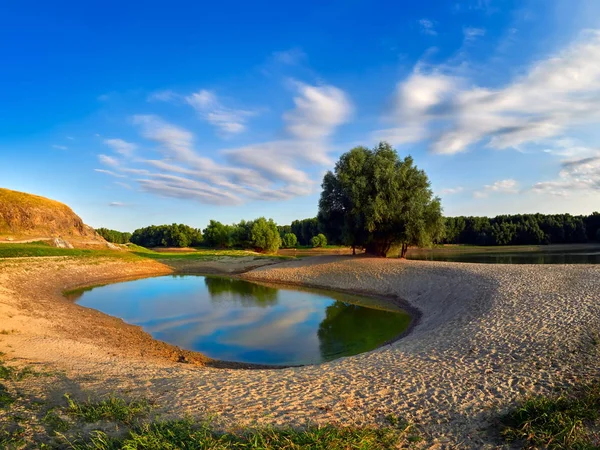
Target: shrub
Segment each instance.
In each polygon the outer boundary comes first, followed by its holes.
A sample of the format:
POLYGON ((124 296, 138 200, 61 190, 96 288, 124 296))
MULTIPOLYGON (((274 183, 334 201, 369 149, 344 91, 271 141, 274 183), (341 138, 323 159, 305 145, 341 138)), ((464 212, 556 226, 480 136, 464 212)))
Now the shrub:
POLYGON ((296 235, 293 233, 287 233, 283 235, 282 243, 282 247, 285 248, 295 248, 297 245, 298 241, 296 235))
POLYGON ((320 233, 316 236, 315 236, 311 239, 311 243, 312 247, 316 248, 319 247, 326 247, 327 245, 327 240, 325 236, 325 235, 320 233))
POLYGON ((251 237, 254 248, 260 251, 271 252, 276 252, 280 247, 282 242, 275 222, 271 219, 267 220, 263 217, 255 220, 251 232, 251 237))

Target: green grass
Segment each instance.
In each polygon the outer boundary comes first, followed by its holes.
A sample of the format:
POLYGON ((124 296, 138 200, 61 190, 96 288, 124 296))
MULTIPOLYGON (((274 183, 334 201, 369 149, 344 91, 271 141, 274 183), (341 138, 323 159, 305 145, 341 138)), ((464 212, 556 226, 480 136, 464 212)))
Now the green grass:
POLYGON ((4 385, 0 383, 0 409, 3 409, 8 407, 14 403, 15 399, 7 390, 5 386, 6 385, 4 385))
POLYGON ((139 259, 139 256, 131 252, 123 251, 87 249, 72 249, 56 248, 44 243, 24 243, 22 244, 0 243, 0 258, 29 257, 63 256, 76 257, 105 257, 129 259, 139 259))
POLYGON ((354 427, 314 426, 303 429, 283 428, 262 428, 236 433, 221 433, 213 431, 208 424, 198 424, 189 419, 159 422, 142 425, 131 430, 124 437, 112 438, 102 431, 96 431, 88 442, 70 444, 76 450, 107 450, 126 449, 130 450, 169 449, 184 449, 188 450, 201 449, 259 449, 263 450, 280 449, 317 449, 321 450, 338 449, 357 449, 372 450, 397 448, 411 439, 416 440, 411 430, 396 428, 358 428, 354 427))
POLYGON ((66 413, 75 419, 88 423, 94 423, 100 421, 109 421, 130 424, 136 419, 147 415, 150 409, 150 403, 146 400, 139 400, 127 401, 117 397, 111 396, 101 401, 95 402, 89 400, 85 402, 77 402, 71 398, 68 394, 64 394, 68 404, 66 413))
POLYGON ((29 257, 39 257, 58 256, 95 258, 106 257, 133 260, 142 260, 146 258, 158 260, 188 259, 207 260, 225 256, 230 257, 245 257, 252 256, 258 258, 266 257, 270 258, 289 259, 289 256, 284 256, 264 254, 259 254, 251 251, 239 250, 199 249, 189 252, 158 252, 151 250, 132 244, 127 245, 128 250, 121 251, 98 249, 66 249, 54 247, 44 242, 16 244, 8 243, 0 243, 0 258, 29 257))
POLYGON ((3 361, 0 360, 0 380, 15 381, 21 381, 30 376, 42 376, 49 375, 44 372, 37 372, 32 367, 26 366, 20 369, 5 365, 3 361))
POLYGON ((600 449, 600 381, 578 390, 553 397, 537 397, 528 399, 516 409, 501 419, 504 426, 502 434, 507 441, 522 441, 525 448, 572 449, 600 449))

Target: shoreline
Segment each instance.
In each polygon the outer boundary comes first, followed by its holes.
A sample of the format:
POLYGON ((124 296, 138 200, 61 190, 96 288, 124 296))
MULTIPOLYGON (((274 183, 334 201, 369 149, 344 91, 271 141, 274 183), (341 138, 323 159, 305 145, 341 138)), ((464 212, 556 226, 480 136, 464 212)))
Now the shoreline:
MULTIPOLYGON (((318 287, 355 293, 362 291, 389 299, 391 295, 404 300, 423 314, 408 336, 372 351, 316 365, 265 370, 239 370, 181 363, 155 356, 162 350, 130 329, 138 328, 104 314, 56 300, 68 280, 89 284, 111 274, 171 274, 175 269, 155 261, 133 262, 63 258, 38 260, 0 261, 0 328, 15 329, 15 333, 0 336, 0 349, 19 363, 32 362, 63 370, 77 392, 121 392, 149 398, 167 414, 200 416, 215 415, 224 424, 240 426, 256 424, 302 426, 306 424, 371 425, 383 424, 388 413, 404 417, 422 428, 427 443, 445 442, 452 448, 497 448, 498 443, 487 435, 486 426, 525 395, 544 394, 600 376, 600 352, 591 339, 600 329, 600 285, 600 266, 586 265, 537 266, 488 265, 392 260, 364 257, 329 256, 279 262, 234 277, 260 282, 318 287), (85 335, 90 322, 96 327, 90 335, 85 335), (56 286, 44 294, 38 289, 50 286, 56 286), (146 345, 152 346, 144 355, 139 352, 146 345), (130 339, 131 346, 118 345, 130 339)), ((252 261, 238 262, 237 269, 227 262, 229 274, 252 261)), ((218 262, 204 261, 214 267, 218 262)))

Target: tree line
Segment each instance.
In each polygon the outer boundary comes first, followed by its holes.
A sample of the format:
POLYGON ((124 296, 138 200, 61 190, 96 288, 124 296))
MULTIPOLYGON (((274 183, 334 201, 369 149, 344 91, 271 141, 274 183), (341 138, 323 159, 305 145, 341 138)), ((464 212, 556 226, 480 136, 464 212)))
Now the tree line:
POLYGON ((105 228, 97 228, 95 231, 107 241, 112 243, 121 244, 125 244, 129 242, 132 235, 132 233, 126 232, 122 232, 105 228))
POLYGON ((501 215, 493 218, 483 217, 451 217, 445 218, 445 235, 440 243, 453 244, 488 245, 539 245, 577 243, 583 243, 591 241, 600 241, 600 213, 595 212, 588 216, 583 215, 575 216, 568 214, 555 214, 551 215, 537 214, 501 215))

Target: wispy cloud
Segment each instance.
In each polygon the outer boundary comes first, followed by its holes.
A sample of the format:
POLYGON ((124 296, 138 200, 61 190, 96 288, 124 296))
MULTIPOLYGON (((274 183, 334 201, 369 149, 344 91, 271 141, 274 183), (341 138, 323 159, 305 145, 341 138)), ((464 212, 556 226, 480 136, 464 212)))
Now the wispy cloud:
POLYGON ((98 157, 99 160, 102 164, 113 167, 118 167, 120 164, 118 160, 110 156, 102 154, 99 154, 98 157))
POLYGON ((147 102, 172 102, 181 100, 181 95, 171 90, 158 90, 160 91, 155 91, 149 94, 147 98, 147 102))
POLYGON ((452 195, 460 193, 464 191, 464 188, 461 186, 457 186, 459 187, 450 188, 446 188, 441 190, 440 193, 443 195, 452 195))
POLYGON ((129 183, 119 182, 117 181, 113 183, 115 184, 126 189, 131 190, 132 188, 132 187, 129 183))
POLYGON ((481 37, 485 36, 486 30, 482 28, 471 27, 467 27, 463 29, 464 41, 468 43, 474 42, 476 40, 481 37))
POLYGON ((241 133, 246 130, 246 125, 248 118, 256 115, 257 111, 230 108, 223 105, 214 92, 206 90, 201 90, 186 97, 184 100, 194 108, 202 119, 207 121, 218 129, 222 133, 228 135, 241 133))
POLYGON ((104 169, 94 169, 95 172, 106 174, 114 177, 121 178, 125 178, 125 175, 120 174, 113 171, 108 170, 104 169))
POLYGON ((596 31, 587 31, 572 45, 551 57, 532 64, 527 72, 502 88, 473 87, 471 82, 455 75, 445 74, 443 68, 424 70, 422 65, 418 65, 410 77, 399 84, 396 95, 396 118, 401 119, 402 127, 382 131, 398 131, 407 126, 406 118, 415 141, 428 139, 433 153, 452 154, 464 151, 474 144, 481 143, 494 149, 517 148, 523 144, 540 142, 548 138, 559 136, 575 125, 596 123, 600 118, 600 32, 596 31))
MULTIPOLYGON (((203 203, 236 205, 253 200, 282 200, 313 193, 320 180, 314 180, 309 173, 315 165, 330 164, 328 139, 339 125, 348 120, 352 111, 352 105, 346 94, 338 88, 326 85, 314 86, 296 82, 292 84, 296 92, 293 109, 282 116, 286 125, 282 139, 257 143, 235 148, 228 148, 218 151, 225 163, 220 163, 198 151, 195 136, 191 131, 170 123, 155 115, 135 115, 131 122, 139 129, 141 137, 156 144, 155 149, 163 156, 159 159, 144 158, 142 150, 136 149, 135 158, 128 147, 123 152, 124 142, 111 142, 111 147, 120 152, 121 158, 98 154, 98 159, 112 170, 97 169, 108 174, 128 174, 145 191, 159 196, 196 200, 203 203)), ((195 93, 195 101, 199 109, 209 109, 219 105, 210 92, 195 93)))
POLYGON ((518 184, 516 180, 512 179, 507 179, 498 181, 490 185, 485 185, 482 190, 474 192, 474 197, 479 198, 483 198, 488 197, 491 193, 514 194, 518 192, 518 184))
POLYGON ((124 156, 131 156, 136 149, 137 145, 125 141, 121 139, 105 139, 103 143, 111 148, 116 152, 124 156))
POLYGON ((109 206, 114 207, 124 207, 128 205, 122 202, 116 201, 114 202, 109 203, 109 206))
POLYGON ((591 192, 596 191, 600 191, 600 151, 597 151, 596 156, 563 161, 557 179, 550 181, 539 182, 533 185, 532 192, 562 196, 568 196, 576 192, 586 191, 591 192))
POLYGON ((435 22, 429 19, 423 18, 418 21, 420 28, 422 34, 433 36, 437 36, 438 33, 435 29, 435 22))
POLYGON ((296 65, 300 63, 306 59, 306 55, 301 49, 297 48, 293 48, 283 51, 273 52, 272 57, 274 62, 287 65, 296 65))
POLYGON ((52 144, 52 148, 60 150, 68 150, 68 147, 67 146, 54 144, 53 146, 52 144))

